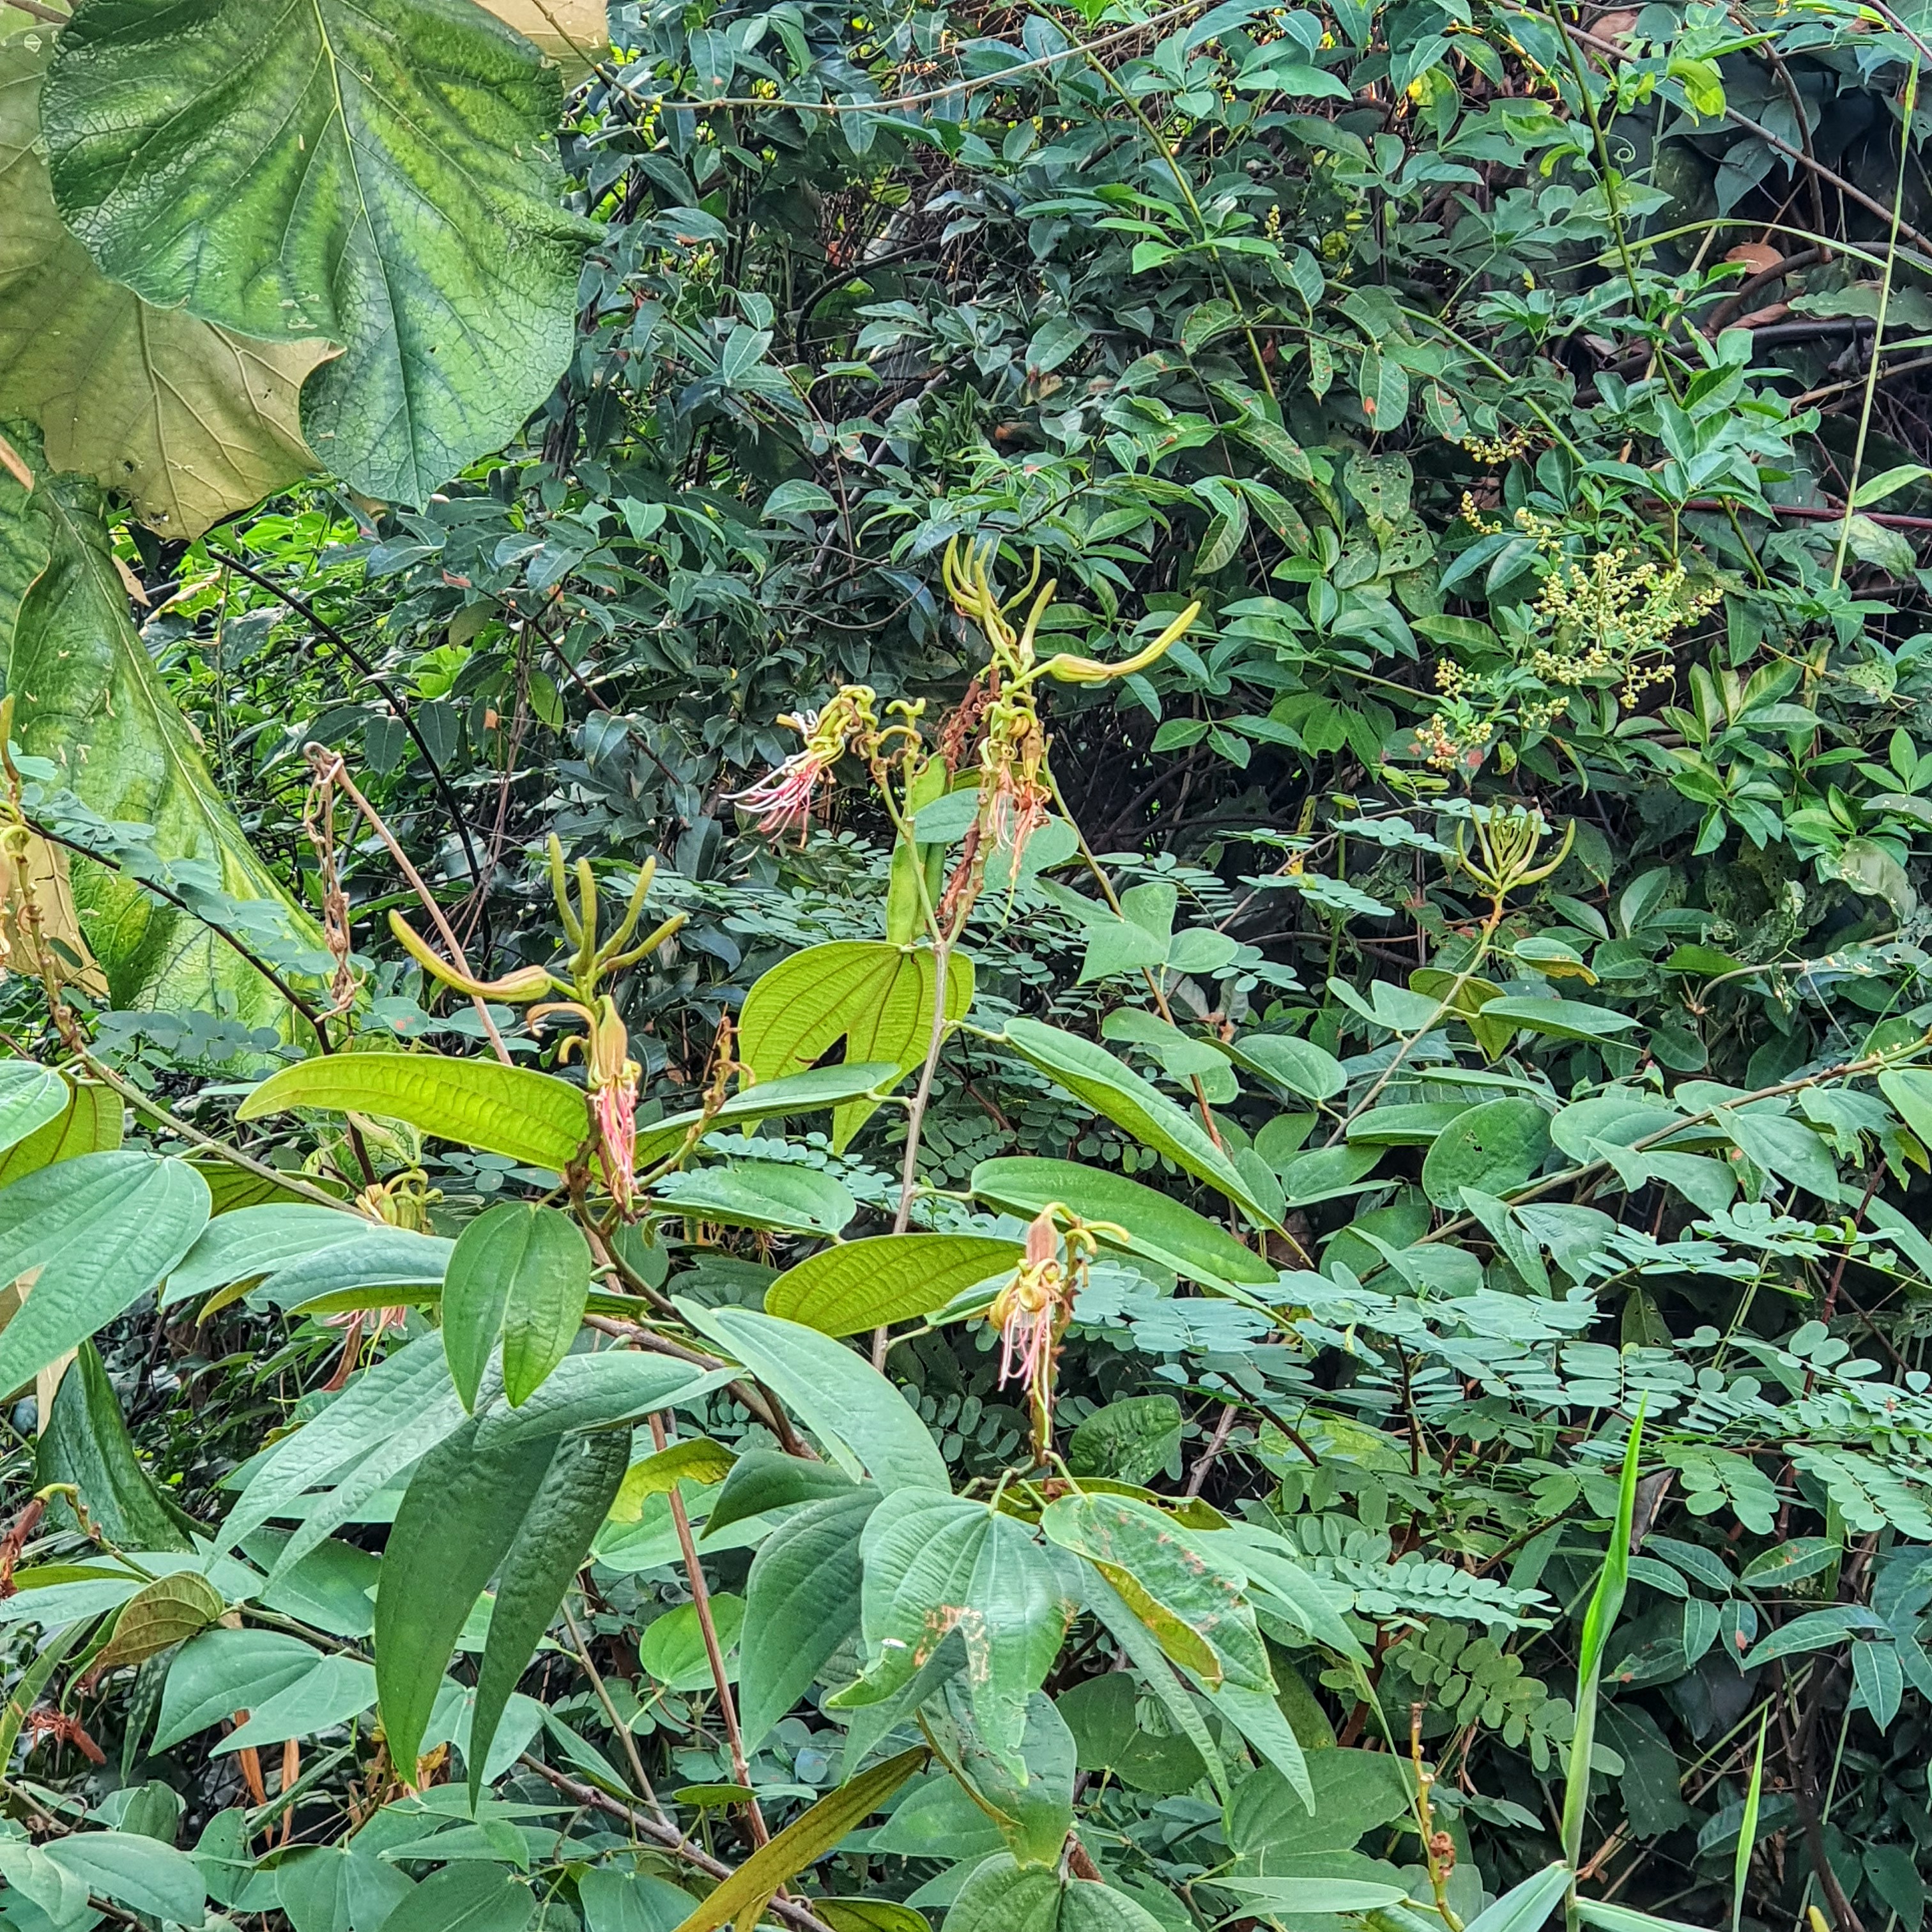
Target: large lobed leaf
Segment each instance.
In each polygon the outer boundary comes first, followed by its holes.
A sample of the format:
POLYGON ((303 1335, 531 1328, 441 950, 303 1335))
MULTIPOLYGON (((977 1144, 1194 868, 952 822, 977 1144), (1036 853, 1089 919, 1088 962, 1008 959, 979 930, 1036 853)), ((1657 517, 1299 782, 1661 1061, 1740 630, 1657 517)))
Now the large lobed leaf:
POLYGON ((311 373, 302 392, 302 430, 327 466, 370 496, 420 506, 447 478, 511 438, 562 374, 572 348, 578 266, 588 229, 564 212, 553 136, 562 104, 558 77, 527 42, 463 0, 184 0, 158 9, 145 0, 92 0, 62 32, 41 106, 55 197, 63 216, 104 272, 150 302, 267 341, 339 341, 345 353, 311 373))

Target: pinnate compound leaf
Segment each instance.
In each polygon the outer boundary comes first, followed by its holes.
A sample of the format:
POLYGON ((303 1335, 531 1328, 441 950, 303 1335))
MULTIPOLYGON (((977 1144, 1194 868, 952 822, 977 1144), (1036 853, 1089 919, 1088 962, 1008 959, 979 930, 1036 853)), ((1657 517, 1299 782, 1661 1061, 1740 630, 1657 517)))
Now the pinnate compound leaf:
POLYGON ((152 302, 267 341, 331 339, 346 352, 310 375, 302 393, 304 434, 332 469, 369 496, 420 506, 448 477, 508 440, 549 392, 572 351, 577 273, 586 229, 563 212, 553 136, 561 106, 560 81, 527 42, 458 0, 392 0, 375 8, 337 0, 200 0, 186 10, 110 0, 90 6, 63 32, 42 99, 42 116, 55 197, 64 218, 106 274, 152 302))
POLYGON ((840 1708, 882 1702, 908 1683, 955 1629, 964 1643, 974 1720, 988 1750, 1006 1761, 1017 1760, 1026 1724, 1028 1698, 1042 1685, 1081 1603, 1078 1569, 1026 1526, 979 1502, 918 1490, 898 1490, 881 1502, 866 1523, 862 1538, 862 1627, 869 1660, 863 1676, 831 1702, 840 1708))
POLYGON ((298 424, 298 395, 304 376, 334 351, 326 341, 252 341, 176 308, 156 308, 102 273, 61 220, 38 142, 40 86, 55 38, 44 32, 16 36, 0 48, 0 201, 8 216, 0 231, 0 413, 34 417, 41 428, 48 465, 124 491, 142 520, 169 537, 188 538, 288 484, 315 466, 298 424))
MULTIPOLYGON (((797 1073, 814 1066, 842 1039, 848 1061, 890 1062, 899 1077, 924 1063, 932 1039, 936 977, 932 952, 880 940, 849 940, 812 946, 794 954, 764 974, 746 995, 740 1020, 738 1053, 759 1082, 797 1073)), ((971 958, 956 948, 947 957, 946 1018, 949 1023, 964 1018, 974 998, 974 976, 971 958)), ((840 1106, 835 1115, 832 1148, 841 1151, 874 1109, 874 1102, 860 1100, 840 1106)))
POLYGON ((370 1052, 320 1057, 282 1070, 250 1091, 238 1110, 238 1118, 251 1120, 296 1108, 358 1112, 400 1120, 428 1134, 557 1172, 573 1161, 590 1130, 583 1090, 549 1075, 488 1060, 413 1053, 370 1052))
POLYGON ((554 1458, 555 1438, 478 1449, 474 1418, 425 1454, 412 1478, 389 1536, 377 1592, 374 1635, 379 1700, 392 1757, 407 1781, 413 1783, 417 1755, 457 1639, 490 1576, 510 1549, 554 1458))
POLYGON ((0 1334, 0 1393, 19 1388, 154 1288, 191 1246, 208 1219, 210 1199, 205 1183, 185 1162, 140 1151, 91 1154, 29 1175, 0 1192, 0 1281, 12 1282, 34 1268, 40 1272, 23 1305, 0 1334))
POLYGON ((1115 1057, 1090 1041, 1022 1017, 1008 1021, 1004 1039, 1010 1048, 1148 1149, 1163 1155, 1228 1196, 1262 1226, 1275 1225, 1234 1164, 1192 1118, 1115 1057))
POLYGON ((626 1432, 614 1432, 573 1437, 559 1444, 503 1560, 478 1679, 468 1754, 472 1804, 504 1710, 583 1562, 623 1478, 629 1447, 626 1432))
POLYGON ((791 1516, 764 1540, 751 1565, 740 1648, 740 1718, 748 1750, 754 1748, 809 1687, 823 1664, 860 1626, 861 1534, 879 1499, 870 1486, 812 1503, 791 1516))
POLYGON ((933 1313, 975 1285, 1012 1272, 1024 1258, 1024 1247, 1015 1241, 980 1235, 912 1232, 872 1237, 822 1249, 781 1275, 766 1292, 766 1312, 834 1336, 848 1336, 880 1326, 933 1313))
POLYGON ((706 1310, 681 1300, 679 1309, 692 1325, 730 1352, 804 1421, 834 1460, 855 1479, 868 1472, 883 1490, 912 1488, 950 1494, 947 1466, 933 1436, 898 1388, 851 1349, 809 1328, 740 1307, 706 1310))
POLYGON ((1093 1562, 1172 1658, 1211 1688, 1225 1682, 1272 1696, 1275 1687, 1254 1616, 1242 1598, 1246 1579, 1225 1552, 1151 1505, 1128 1497, 1087 1494, 1058 1498, 1043 1512, 1041 1527, 1052 1542, 1093 1562))
POLYGON ((980 1199, 1006 1212, 1031 1219, 1050 1204, 1058 1202, 1088 1222, 1111 1224, 1095 1231, 1102 1245, 1138 1255, 1208 1286, 1230 1283, 1273 1286, 1278 1271, 1220 1226, 1154 1189, 1122 1175, 1071 1161, 1029 1157, 1000 1157, 981 1162, 974 1171, 970 1189, 980 1199))

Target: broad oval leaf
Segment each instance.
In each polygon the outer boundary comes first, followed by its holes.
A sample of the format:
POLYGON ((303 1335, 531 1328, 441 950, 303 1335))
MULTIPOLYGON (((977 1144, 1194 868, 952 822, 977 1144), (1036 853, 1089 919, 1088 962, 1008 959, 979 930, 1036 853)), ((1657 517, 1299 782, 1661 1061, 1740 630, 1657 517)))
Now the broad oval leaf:
POLYGON ((142 1834, 111 1832, 80 1832, 51 1841, 44 1848, 45 1855, 82 1882, 88 1891, 142 1912, 186 1924, 199 1924, 203 1918, 207 1892, 196 1861, 173 1846, 142 1834))
POLYGON ((836 1337, 850 1336, 880 1326, 931 1314, 976 1285, 1012 1270, 1025 1256, 1022 1244, 980 1235, 914 1232, 873 1237, 824 1249, 782 1274, 766 1292, 766 1312, 836 1337))
POLYGON ((1012 1049, 1151 1150, 1162 1154, 1234 1201, 1261 1226, 1276 1226, 1234 1164, 1191 1116, 1105 1049, 1091 1042, 1036 1021, 1020 1018, 1007 1022, 1004 1039, 1012 1049))
POLYGON ((1102 1244, 1142 1256, 1204 1286, 1274 1286, 1278 1271, 1220 1226, 1154 1189, 1108 1171, 1067 1161, 1028 1157, 1003 1157, 982 1162, 973 1171, 971 1192, 991 1205, 1030 1220, 1052 1203, 1058 1202, 1090 1222, 1112 1224, 1124 1238, 1102 1226, 1095 1232, 1102 1244))
POLYGON ((139 1592, 121 1610, 111 1639, 94 1658, 91 1669, 98 1675, 121 1666, 140 1664, 198 1635, 219 1620, 226 1606, 223 1597, 204 1576, 190 1569, 160 1576, 139 1592))
POLYGON ((359 1112, 401 1120, 430 1135, 551 1170, 561 1171, 575 1159, 590 1132, 584 1091, 536 1070, 505 1066, 493 1060, 457 1058, 431 1054, 371 1052, 319 1057, 282 1070, 252 1090, 238 1110, 238 1118, 251 1120, 297 1108, 359 1112))
POLYGON ((158 12, 143 0, 106 0, 76 15, 62 34, 41 105, 54 194, 63 218, 106 274, 149 302, 269 342, 327 338, 346 346, 303 386, 302 430, 332 469, 369 496, 419 506, 448 478, 509 439, 548 393, 570 356, 583 226, 565 213, 552 137, 561 106, 558 78, 527 44, 476 8, 443 0, 399 0, 377 10, 333 0, 274 6, 250 0, 208 0, 158 12))
POLYGON ((1317 1102, 1332 1097, 1347 1084, 1347 1076, 1340 1061, 1324 1049, 1298 1036, 1284 1034, 1247 1034, 1229 1043, 1228 1051, 1238 1064, 1286 1090, 1317 1102))
MULTIPOLYGON (((899 946, 886 940, 845 940, 806 947, 762 974, 746 997, 739 1022, 738 1052, 758 1080, 765 1081, 810 1069, 842 1039, 849 1060, 890 1062, 901 1076, 922 1064, 930 1047, 934 1014, 935 957, 930 950, 899 946)), ((962 1018, 970 1006, 975 987, 970 957, 956 947, 947 956, 946 1016, 948 1023, 962 1018)), ((832 1145, 841 1150, 874 1108, 868 1101, 842 1106, 835 1119, 832 1145)))
POLYGON ((858 1210, 850 1192, 834 1178, 809 1167, 777 1161, 748 1160, 668 1174, 653 1188, 653 1205, 682 1215, 689 1221, 707 1221, 764 1231, 795 1232, 834 1238, 849 1223, 858 1210))
POLYGON ((1436 1136, 1423 1164, 1422 1178, 1424 1190, 1438 1205, 1459 1208, 1465 1186, 1501 1196, 1522 1186, 1537 1174, 1550 1146, 1549 1114, 1538 1102, 1520 1097, 1503 1097, 1465 1110, 1436 1136))
POLYGON ((0 1149, 10 1149, 58 1118, 68 1109, 70 1095, 68 1083, 59 1074, 28 1060, 0 1060, 0 1149))
MULTIPOLYGON (((66 1108, 58 1117, 32 1132, 0 1156, 0 1187, 8 1186, 30 1172, 88 1154, 117 1150, 123 1142, 124 1107, 119 1095, 101 1083, 86 1080, 72 1085, 66 1108)), ((215 1212, 220 1212, 220 1198, 215 1194, 215 1212)), ((240 1171, 225 1166, 224 1172, 232 1174, 240 1171)))
POLYGON ((1555 1039, 1594 1041, 1615 1036, 1641 1024, 1634 1016, 1587 1003, 1555 998, 1508 997, 1484 1002, 1480 1016, 1486 1025, 1505 1024, 1514 1029, 1527 1029, 1555 1039))
POLYGON ((24 1304, 0 1334, 0 1394, 16 1388, 119 1314, 159 1282, 188 1250, 208 1219, 210 1202, 206 1185, 185 1162, 134 1150, 90 1154, 31 1174, 0 1192, 0 1281, 13 1281, 34 1268, 40 1271, 24 1304))
POLYGON ((296 1637, 260 1628, 209 1628, 185 1644, 168 1669, 152 1749, 158 1754, 232 1716, 238 1710, 257 1708, 308 1674, 321 1660, 321 1653, 296 1637))
MULTIPOLYGON (((187 1550, 194 1525, 166 1497, 137 1457, 112 1386, 97 1348, 89 1342, 82 1342, 54 1397, 50 1414, 42 1418, 34 1459, 34 1481, 40 1490, 62 1482, 74 1486, 94 1532, 121 1547, 148 1551, 187 1550)), ((57 1500, 52 1504, 54 1521, 63 1521, 68 1515, 68 1504, 57 1500)))

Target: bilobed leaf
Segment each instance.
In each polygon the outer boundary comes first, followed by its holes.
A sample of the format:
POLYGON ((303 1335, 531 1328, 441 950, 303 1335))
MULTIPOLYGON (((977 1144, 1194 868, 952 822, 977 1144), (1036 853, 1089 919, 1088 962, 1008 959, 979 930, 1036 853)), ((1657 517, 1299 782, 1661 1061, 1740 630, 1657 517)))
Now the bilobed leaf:
POLYGON ((11 1149, 65 1114, 70 1102, 70 1088, 61 1075, 28 1060, 0 1060, 0 1149, 11 1149))
POLYGON ((250 0, 206 0, 189 21, 133 0, 108 0, 64 30, 42 98, 42 118, 55 196, 64 218, 106 274, 149 302, 266 341, 332 339, 346 349, 303 385, 302 428, 328 466, 369 496, 417 505, 470 462, 505 443, 546 396, 569 357, 583 226, 565 213, 552 136, 561 105, 559 80, 531 47, 472 6, 410 0, 374 12, 337 0, 262 6, 250 0))
POLYGON ((159 1576, 139 1592, 121 1610, 111 1640, 95 1657, 92 1668, 97 1673, 144 1661, 202 1633, 219 1619, 226 1606, 221 1595, 204 1576, 190 1569, 159 1576))
POLYGON ((454 1058, 424 1053, 368 1052, 320 1057, 283 1069, 250 1091, 238 1110, 238 1118, 250 1120, 296 1108, 360 1112, 401 1120, 430 1135, 558 1172, 571 1164, 590 1133, 584 1093, 568 1083, 531 1069, 505 1066, 493 1060, 454 1058))
MULTIPOLYGON (((137 1457, 110 1382, 97 1350, 90 1341, 82 1344, 61 1383, 36 1444, 34 1481, 42 1490, 56 1484, 73 1485, 90 1522, 100 1533, 120 1547, 152 1551, 189 1549, 188 1522, 166 1498, 137 1457)), ((67 1503, 57 1498, 52 1504, 53 1520, 70 1520, 67 1503)))
POLYGON ((879 1498, 868 1486, 811 1504, 787 1519, 761 1543, 752 1564, 746 1588, 746 1612, 740 1639, 740 1718, 747 1749, 752 1750, 807 1690, 829 1657, 860 1628, 862 1570, 860 1535, 879 1498))
POLYGON ((479 1669, 467 1755, 473 1804, 504 1708, 584 1561, 624 1474, 629 1444, 623 1432, 573 1436, 560 1444, 516 1532, 499 1576, 484 1657, 479 1669))
POLYGON ((477 1862, 451 1863, 430 1876, 400 1900, 382 1924, 381 1932, 523 1932, 536 1912, 537 1899, 531 1888, 499 1864, 477 1862))
POLYGON ((1241 1599, 1246 1579, 1204 1540, 1156 1508, 1131 1498, 1089 1494, 1061 1498, 1048 1506, 1041 1526, 1052 1540, 1093 1562, 1156 1637, 1167 1654, 1211 1686, 1226 1681, 1271 1695, 1274 1688, 1266 1652, 1251 1611, 1241 1599))
POLYGON ((869 1660, 863 1676, 830 1702, 841 1709, 884 1701, 909 1682, 956 1629, 964 1643, 974 1720, 988 1749, 1000 1757, 1016 1760, 1026 1725, 1028 1699, 1043 1682, 1080 1604, 1077 1568, 1050 1546, 1043 1546, 1028 1526, 981 1503, 922 1490, 901 1489, 882 1500, 864 1527, 862 1628, 869 1660))
POLYGON ((58 1117, 30 1133, 0 1156, 0 1189, 30 1173, 84 1154, 118 1149, 123 1141, 123 1103, 118 1094, 101 1083, 86 1080, 72 1085, 67 1106, 58 1117))
POLYGON ((171 538, 191 538, 315 467, 298 424, 297 394, 308 371, 334 352, 328 342, 249 340, 174 308, 155 308, 101 272, 59 218, 38 141, 40 86, 55 38, 44 32, 16 37, 0 49, 0 200, 9 212, 0 237, 0 415, 32 416, 40 425, 49 466, 124 491, 143 520, 171 538))
MULTIPOLYGON (((874 1090, 886 1091, 902 1077, 902 1070, 890 1063, 847 1061, 778 1078, 744 1088, 726 1101, 708 1124, 710 1128, 723 1129, 770 1118, 838 1108, 874 1090)), ((637 1138, 637 1158, 640 1166, 647 1166, 678 1150, 692 1130, 704 1124, 702 1111, 692 1109, 640 1127, 637 1138)))
POLYGON ((1464 1186, 1499 1196, 1520 1186, 1537 1174, 1550 1148, 1549 1115, 1544 1108, 1532 1100, 1511 1096, 1488 1101, 1465 1110, 1436 1136, 1423 1166, 1424 1190, 1438 1205, 1460 1208, 1464 1186))
POLYGON ((693 1325, 732 1354, 806 1423, 835 1460, 854 1478, 868 1471, 882 1490, 909 1487, 950 1493, 950 1475, 933 1436, 897 1387, 847 1346, 810 1328, 752 1310, 726 1306, 708 1311, 680 1301, 680 1311, 693 1325))
POLYGON ((203 1916, 207 1891, 194 1860, 172 1846, 140 1834, 82 1831, 50 1841, 44 1848, 44 1854, 82 1882, 90 1891, 140 1912, 187 1924, 199 1924, 203 1916))
POLYGON ((1011 1048, 1148 1148, 1163 1155, 1228 1196, 1263 1226, 1275 1225, 1232 1161, 1192 1118, 1118 1059, 1093 1042, 1034 1020, 1019 1018, 1008 1021, 1004 1038, 1011 1048))
POLYGON ((321 1660, 321 1653, 298 1638, 266 1629, 223 1628, 208 1630, 186 1643, 169 1666, 152 1750, 158 1754, 244 1709, 256 1709, 307 1676, 321 1660))
MULTIPOLYGON (((899 1077, 922 1064, 929 1049, 934 1016, 935 971, 932 950, 878 941, 849 940, 805 948, 764 973, 746 995, 740 1020, 738 1053, 758 1081, 766 1081, 812 1068, 842 1039, 848 1061, 890 1062, 899 1077)), ((947 960, 946 1018, 949 1024, 965 1016, 974 992, 973 962, 964 952, 954 948, 947 960)), ((835 1117, 832 1147, 840 1151, 875 1108, 867 1100, 842 1106, 835 1117)))
POLYGON ((913 1232, 873 1237, 823 1249, 782 1274, 766 1292, 766 1312, 833 1336, 850 1336, 878 1326, 932 1314, 976 1284, 1012 1271, 1025 1256, 1023 1246, 1017 1242, 981 1235, 913 1232))
POLYGON ((778 1890, 832 1850, 847 1834, 886 1802, 925 1761, 928 1754, 922 1747, 900 1754, 861 1773, 824 1798, 746 1861, 676 1928, 674 1932, 717 1932, 748 1916, 754 1924, 759 1910, 778 1890))
POLYGON ((761 1160, 740 1162, 665 1174, 653 1187, 653 1201, 694 1222, 712 1222, 760 1230, 807 1233, 832 1238, 842 1231, 858 1210, 850 1192, 831 1176, 803 1166, 761 1160))
POLYGON ((380 1702, 392 1756, 407 1782, 413 1783, 418 1751, 458 1635, 496 1565, 505 1558, 539 1490, 558 1446, 554 1438, 478 1449, 474 1418, 425 1454, 412 1477, 388 1540, 376 1598, 374 1636, 380 1702))
POLYGON ((973 1172, 971 1190, 990 1205, 1029 1220, 1058 1202, 1096 1227, 1096 1236, 1102 1245, 1142 1256, 1210 1287, 1231 1283, 1274 1286, 1277 1270, 1221 1226, 1151 1187, 1112 1172, 1070 1161, 1028 1157, 1003 1157, 981 1162, 973 1172))
POLYGON ((208 1219, 209 1198, 205 1183, 184 1162, 144 1153, 116 1151, 91 1155, 32 1174, 0 1192, 0 1281, 12 1282, 32 1268, 40 1271, 23 1306, 0 1333, 0 1394, 18 1388, 154 1288, 188 1250, 208 1219))

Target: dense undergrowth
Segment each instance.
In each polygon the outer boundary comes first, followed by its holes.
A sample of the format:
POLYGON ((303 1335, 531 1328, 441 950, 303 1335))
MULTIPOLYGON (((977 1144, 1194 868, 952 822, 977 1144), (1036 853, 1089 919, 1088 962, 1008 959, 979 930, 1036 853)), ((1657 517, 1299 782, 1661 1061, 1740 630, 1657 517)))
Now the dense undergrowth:
POLYGON ((1932 634, 1918 550, 1932 524, 1932 221, 1918 14, 1836 2, 1606 9, 1478 0, 947 8, 314 0, 0 6, 0 1392, 8 1397, 0 1563, 0 1924, 340 1932, 1534 1932, 1544 1924, 1921 1932, 1932 1864, 1926 1725, 1932 1701, 1932 634))

